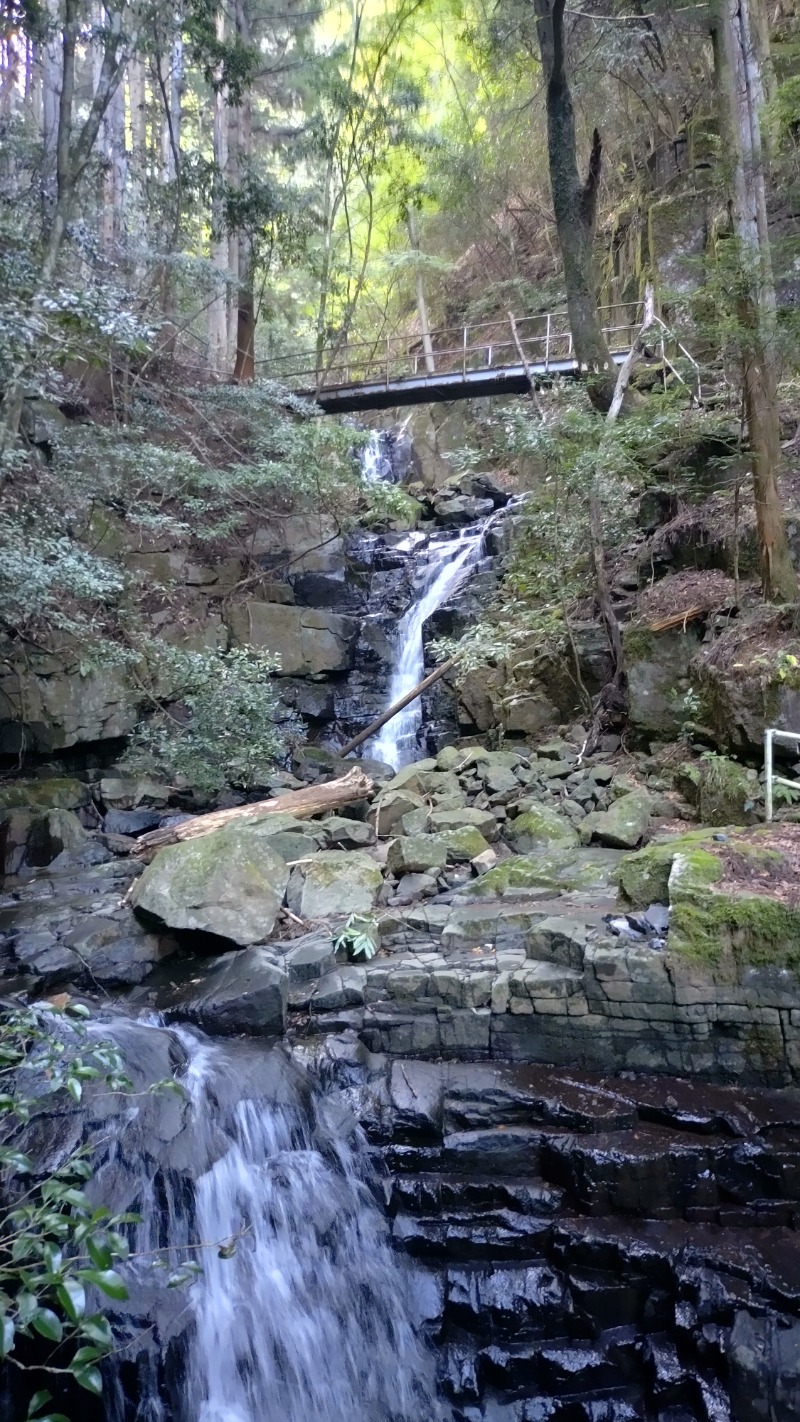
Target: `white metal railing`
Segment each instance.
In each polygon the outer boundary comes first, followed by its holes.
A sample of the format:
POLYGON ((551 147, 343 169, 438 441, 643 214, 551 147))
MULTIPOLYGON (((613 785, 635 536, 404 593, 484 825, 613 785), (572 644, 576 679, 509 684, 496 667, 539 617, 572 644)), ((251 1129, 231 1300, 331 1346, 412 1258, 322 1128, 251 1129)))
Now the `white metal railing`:
POLYGON ((775 775, 773 767, 773 749, 775 740, 785 740, 800 747, 800 732, 787 731, 777 728, 769 728, 765 731, 764 742, 765 799, 765 817, 767 822, 771 822, 773 817, 773 788, 775 784, 786 786, 796 791, 800 790, 800 782, 775 775))

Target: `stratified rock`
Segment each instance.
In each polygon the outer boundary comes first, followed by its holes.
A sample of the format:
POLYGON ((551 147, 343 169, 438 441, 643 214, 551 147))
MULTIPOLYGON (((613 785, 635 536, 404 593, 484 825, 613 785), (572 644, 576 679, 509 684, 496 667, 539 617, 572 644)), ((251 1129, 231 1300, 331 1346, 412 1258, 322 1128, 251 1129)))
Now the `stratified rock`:
POLYGON ((586 925, 578 920, 563 917, 551 916, 536 923, 527 936, 526 945, 527 958, 550 962, 579 970, 583 969, 587 935, 586 925))
POLYGON ((613 848, 634 849, 645 838, 649 829, 653 801, 646 791, 638 790, 623 795, 613 803, 607 811, 590 813, 580 822, 579 831, 582 842, 588 844, 592 838, 613 848))
POLYGON ((238 643, 274 653, 280 658, 279 672, 288 676, 308 676, 326 672, 345 671, 352 667, 359 633, 359 620, 350 616, 318 610, 252 600, 231 610, 230 623, 232 634, 238 643))
POLYGON ((193 977, 201 980, 171 991, 158 1000, 158 1004, 170 1020, 185 1020, 195 1023, 211 1034, 230 1035, 245 1033, 256 1035, 281 1033, 283 1029, 288 999, 289 977, 285 966, 264 948, 252 947, 203 963, 193 977))
POLYGON ((462 892, 466 895, 483 898, 524 896, 527 890, 550 888, 561 890, 606 888, 619 858, 612 851, 603 849, 583 850, 569 846, 554 846, 547 852, 539 851, 529 855, 516 855, 508 857, 466 887, 462 892))
POLYGON ((789 1324, 773 1315, 759 1316, 742 1309, 736 1312, 733 1327, 725 1351, 729 1374, 732 1415, 740 1422, 796 1422, 800 1414, 800 1322, 789 1324))
POLYGON ((272 829, 261 822, 239 822, 207 835, 163 848, 136 882, 130 899, 134 907, 174 929, 189 929, 215 934, 242 946, 265 942, 272 933, 289 879, 289 868, 272 846, 272 829))
POLYGON ((554 845, 577 845, 580 839, 574 827, 556 811, 545 805, 533 805, 514 819, 507 822, 504 833, 507 840, 518 852, 526 854, 540 846, 554 845))
POLYGON ((297 866, 292 872, 287 898, 288 908, 304 920, 314 920, 343 915, 371 913, 382 884, 381 869, 367 853, 357 851, 329 850, 318 854, 310 864, 297 866))

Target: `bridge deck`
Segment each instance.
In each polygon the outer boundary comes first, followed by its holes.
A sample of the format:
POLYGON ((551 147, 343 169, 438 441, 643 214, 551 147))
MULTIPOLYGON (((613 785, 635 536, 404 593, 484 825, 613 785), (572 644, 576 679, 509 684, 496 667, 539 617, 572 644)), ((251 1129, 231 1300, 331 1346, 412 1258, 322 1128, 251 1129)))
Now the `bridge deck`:
MULTIPOLYGON (((457 372, 424 374, 341 385, 325 385, 318 390, 310 389, 299 392, 318 403, 325 412, 343 414, 428 403, 435 403, 494 395, 516 395, 529 392, 533 386, 548 383, 555 375, 577 375, 579 365, 573 358, 547 362, 529 362, 527 372, 522 364, 457 372)), ((624 361, 627 351, 611 354, 617 366, 624 361)))
MULTIPOLYGON (((531 317, 502 319, 433 332, 426 352, 421 340, 399 335, 371 343, 337 343, 331 348, 259 363, 267 368, 264 373, 314 401, 327 413, 356 413, 408 405, 452 401, 479 396, 523 394, 559 375, 575 376, 579 373, 566 311, 531 317)), ((642 323, 641 307, 634 302, 601 309, 605 337, 615 365, 622 364, 642 323)), ((666 353, 666 343, 677 344, 659 321, 653 338, 663 361, 682 379, 666 353)), ((684 348, 678 345, 678 354, 697 367, 684 348)))

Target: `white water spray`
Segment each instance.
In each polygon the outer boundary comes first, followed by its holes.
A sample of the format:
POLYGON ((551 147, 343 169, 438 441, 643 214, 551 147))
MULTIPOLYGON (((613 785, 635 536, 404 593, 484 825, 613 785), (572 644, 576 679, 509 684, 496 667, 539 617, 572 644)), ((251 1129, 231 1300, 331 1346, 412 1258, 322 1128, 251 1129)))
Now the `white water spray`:
MULTIPOLYGON (((389 689, 387 706, 393 705, 418 684, 424 675, 423 627, 428 619, 464 582, 470 568, 481 556, 485 527, 478 531, 468 529, 457 539, 431 547, 428 572, 420 598, 404 616, 398 628, 398 657, 389 689)), ((422 723, 421 703, 418 698, 385 725, 371 744, 370 755, 398 769, 417 758, 417 736, 422 723)))

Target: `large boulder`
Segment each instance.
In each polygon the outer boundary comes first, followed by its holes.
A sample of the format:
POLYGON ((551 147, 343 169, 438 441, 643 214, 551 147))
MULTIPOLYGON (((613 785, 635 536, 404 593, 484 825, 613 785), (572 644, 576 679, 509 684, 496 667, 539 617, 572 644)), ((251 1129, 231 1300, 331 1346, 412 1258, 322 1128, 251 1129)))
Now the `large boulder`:
POLYGON ((504 833, 506 838, 516 851, 526 854, 539 847, 562 845, 577 845, 579 841, 578 833, 568 820, 553 809, 547 806, 534 804, 514 819, 507 822, 504 833))
POLYGON ((690 664, 700 645, 699 634, 691 623, 686 629, 678 628, 656 634, 643 627, 632 627, 624 633, 624 641, 628 687, 629 713, 631 723, 645 736, 667 741, 677 737, 689 716, 683 700, 691 689, 690 664))
POLYGON ((643 790, 637 790, 623 795, 613 803, 607 811, 590 813, 580 822, 579 833, 583 842, 588 843, 593 839, 612 848, 632 849, 641 844, 648 834, 653 803, 649 794, 643 790))
POLYGON ((447 845, 440 837, 424 834, 410 836, 402 836, 394 839, 389 848, 387 859, 387 867, 392 874, 401 875, 422 873, 443 868, 447 861, 447 845))
POLYGON ((297 866, 292 872, 287 899, 289 910, 305 920, 315 920, 354 914, 369 914, 374 906, 382 883, 382 873, 376 862, 366 853, 357 851, 327 850, 315 856, 309 864, 297 866))
POLYGON ((621 902, 627 908, 644 909, 653 903, 667 903, 669 879, 676 853, 689 851, 712 841, 715 830, 705 828, 687 832, 681 835, 657 839, 635 853, 624 855, 620 861, 617 876, 621 902))
POLYGON ((215 832, 162 849, 134 885, 130 901, 137 910, 174 929, 195 930, 217 935, 243 947, 265 942, 272 934, 289 880, 287 864, 274 848, 272 826, 263 822, 233 823, 215 832))
POLYGON ((263 947, 253 947, 208 961, 194 974, 191 984, 171 990, 157 1001, 170 1020, 186 1020, 195 1023, 211 1034, 230 1035, 245 1033, 256 1035, 281 1033, 283 1029, 288 1001, 289 975, 286 966, 263 947))
POLYGON ((404 786, 395 788, 393 783, 372 804, 367 817, 368 823, 374 827, 378 835, 384 838, 396 833, 396 827, 407 814, 419 809, 425 809, 425 801, 417 792, 404 786))

